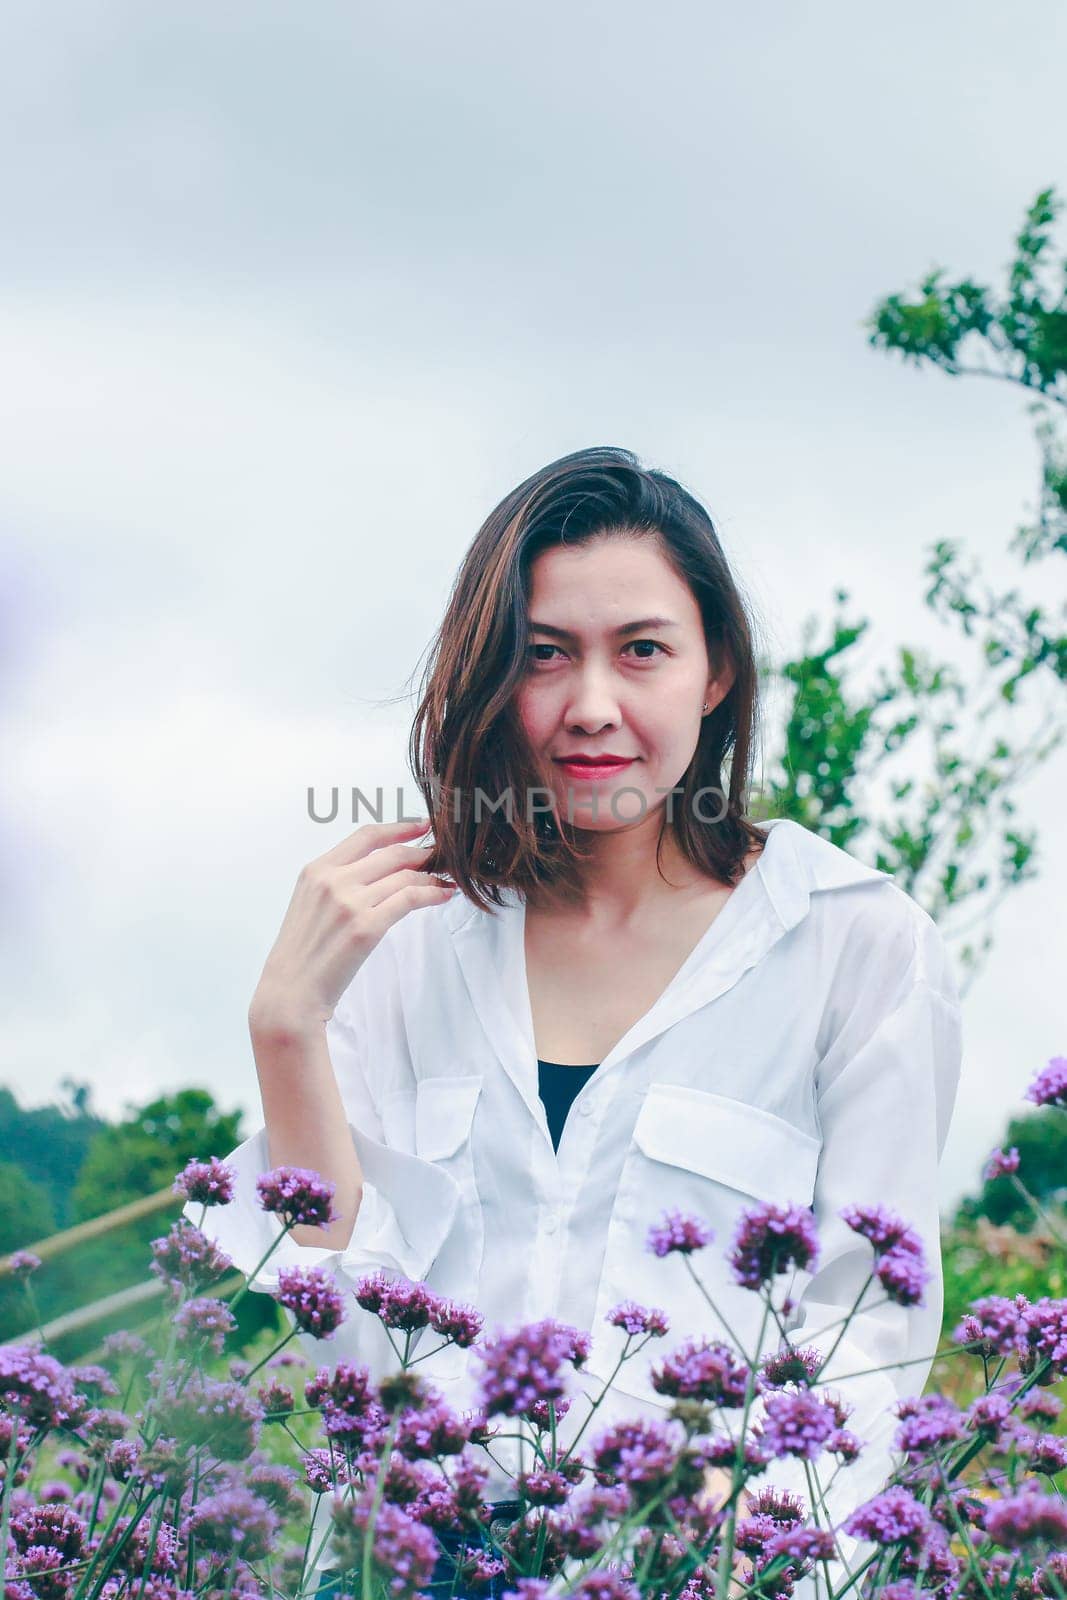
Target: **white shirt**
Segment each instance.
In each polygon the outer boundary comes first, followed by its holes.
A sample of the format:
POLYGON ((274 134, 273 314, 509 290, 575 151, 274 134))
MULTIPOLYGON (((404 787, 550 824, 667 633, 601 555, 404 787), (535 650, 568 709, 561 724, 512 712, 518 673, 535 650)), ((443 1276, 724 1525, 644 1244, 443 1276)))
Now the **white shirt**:
MULTIPOLYGON (((556 1153, 541 1100, 524 956, 524 906, 516 891, 496 913, 483 912, 462 896, 412 913, 391 927, 345 991, 325 1032, 366 1183, 353 1234, 345 1250, 299 1247, 288 1237, 253 1284, 271 1291, 281 1264, 322 1264, 345 1286, 382 1266, 481 1309, 487 1330, 552 1316, 592 1333, 594 1354, 573 1387, 598 1392, 625 1335, 605 1323, 606 1311, 627 1298, 667 1310, 672 1331, 624 1367, 590 1431, 619 1416, 663 1415, 671 1403, 649 1387, 649 1366, 689 1335, 724 1336, 677 1254, 660 1259, 645 1248, 648 1231, 668 1206, 706 1218, 717 1237, 692 1259, 731 1328, 754 1355, 761 1311, 759 1296, 735 1284, 725 1259, 740 1210, 762 1201, 813 1206, 823 1247, 814 1273, 796 1274, 790 1340, 828 1350, 871 1267, 871 1249, 839 1217, 848 1203, 883 1203, 919 1231, 935 1275, 920 1309, 882 1304, 858 1316, 825 1373, 855 1410, 848 1426, 869 1443, 858 1462, 833 1474, 834 1460, 824 1457, 819 1476, 835 1521, 881 1486, 889 1472, 895 1400, 922 1391, 938 1338, 942 1307, 936 1177, 961 1070, 961 1012, 950 964, 935 922, 890 878, 789 819, 775 819, 765 848, 657 1001, 609 1051, 572 1104, 556 1153), (842 1381, 873 1366, 890 1370, 842 1381)), ((248 1273, 279 1229, 256 1205, 254 1179, 270 1165, 262 1127, 227 1157, 238 1171, 238 1198, 208 1211, 203 1228, 248 1273)), ((358 1360, 380 1374, 396 1365, 380 1324, 352 1302, 348 1320, 331 1341, 300 1340, 315 1365, 358 1360)), ((474 1405, 478 1362, 452 1348, 417 1366, 459 1408, 474 1405)), ((800 1464, 788 1461, 759 1479, 808 1494, 800 1464)), ((564 1444, 588 1411, 580 1397, 559 1429, 564 1444)), ((494 1473, 488 1493, 508 1498, 510 1483, 494 1473)))

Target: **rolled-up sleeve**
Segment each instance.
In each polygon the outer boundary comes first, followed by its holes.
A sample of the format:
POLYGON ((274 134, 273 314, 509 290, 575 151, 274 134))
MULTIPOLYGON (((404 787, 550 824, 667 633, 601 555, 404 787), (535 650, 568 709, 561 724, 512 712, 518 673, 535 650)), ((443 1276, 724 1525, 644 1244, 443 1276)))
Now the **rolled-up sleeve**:
MULTIPOLYGON (((923 1392, 940 1336, 943 1296, 937 1170, 947 1136, 961 1071, 962 1031, 958 993, 938 932, 924 912, 919 914, 912 962, 900 981, 875 973, 851 1014, 850 1024, 822 1062, 816 1085, 822 1147, 813 1204, 821 1242, 816 1272, 805 1277, 787 1327, 793 1345, 815 1347, 824 1357, 837 1345, 819 1381, 854 1409, 846 1425, 865 1446, 855 1463, 838 1468, 833 1457, 823 1456, 812 1468, 830 1520, 837 1523, 884 1484, 894 1466, 892 1439, 899 1422, 894 1408, 901 1398, 923 1392), (921 1237, 929 1273, 921 1306, 890 1304, 876 1279, 855 1308, 875 1263, 871 1244, 848 1227, 840 1212, 849 1205, 882 1206, 894 1212, 921 1237)), ((799 1462, 774 1463, 767 1477, 810 1498, 807 1477, 799 1462)))
MULTIPOLYGON (((296 1265, 324 1267, 351 1286, 362 1275, 380 1268, 417 1280, 425 1277, 455 1222, 460 1195, 456 1180, 440 1166, 388 1143, 368 1067, 370 1058, 365 1006, 390 1006, 389 994, 379 988, 376 1000, 360 981, 362 968, 325 1027, 328 1049, 364 1181, 361 1202, 349 1241, 342 1249, 299 1244, 283 1230, 279 1219, 260 1208, 255 1181, 271 1167, 266 1127, 262 1126, 224 1158, 236 1171, 235 1195, 228 1205, 204 1209, 197 1203, 186 1204, 184 1214, 223 1249, 258 1291, 275 1292, 280 1268, 296 1265), (264 1265, 262 1257, 278 1242, 264 1265)), ((376 978, 390 970, 375 963, 376 978)))

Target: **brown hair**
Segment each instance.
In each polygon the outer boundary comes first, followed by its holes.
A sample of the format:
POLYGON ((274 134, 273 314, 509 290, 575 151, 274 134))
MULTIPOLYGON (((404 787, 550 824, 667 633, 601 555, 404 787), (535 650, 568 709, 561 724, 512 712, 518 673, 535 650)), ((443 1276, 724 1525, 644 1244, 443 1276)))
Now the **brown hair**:
MULTIPOLYGON (((525 804, 493 809, 510 789, 512 797, 548 787, 546 774, 528 746, 514 708, 514 697, 528 669, 530 565, 549 545, 579 544, 604 536, 652 537, 699 603, 710 662, 732 661, 736 675, 728 694, 703 720, 697 749, 676 797, 672 824, 677 844, 689 861, 721 881, 733 884, 741 877, 745 857, 767 834, 745 817, 752 742, 757 721, 758 679, 748 616, 709 514, 679 483, 662 472, 643 468, 629 450, 601 447, 574 452, 542 468, 509 493, 486 518, 463 560, 433 644, 410 737, 409 761, 426 803, 434 837, 425 870, 448 875, 482 910, 502 903, 501 888, 577 896, 583 853, 572 829, 552 815, 527 816, 525 804), (723 820, 703 821, 691 801, 702 788, 722 793, 723 820), (728 789, 722 767, 730 754, 728 789)), ((657 853, 668 824, 665 803, 657 853)))

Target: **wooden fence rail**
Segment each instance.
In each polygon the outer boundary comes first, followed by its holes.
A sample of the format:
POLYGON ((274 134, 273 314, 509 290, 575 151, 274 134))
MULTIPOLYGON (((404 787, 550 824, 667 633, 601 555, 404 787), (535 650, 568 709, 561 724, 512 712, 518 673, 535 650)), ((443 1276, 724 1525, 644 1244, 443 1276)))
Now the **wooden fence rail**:
MULTIPOLYGON (((169 1187, 118 1207, 111 1211, 58 1232, 42 1240, 21 1248, 36 1254, 43 1261, 57 1256, 88 1241, 101 1237, 128 1223, 180 1204, 180 1197, 169 1187)), ((0 1280, 10 1275, 13 1252, 0 1257, 0 1280)))
MULTIPOLYGON (((168 1187, 85 1221, 24 1247, 45 1262, 87 1242, 101 1238, 131 1222, 180 1205, 181 1197, 168 1187)), ((163 1293, 164 1286, 161 1280, 154 1279, 115 1292, 57 1317, 40 1329, 29 1329, 12 1339, 0 1339, 0 1347, 38 1341, 43 1337, 47 1341, 91 1326, 117 1313, 149 1303, 163 1293)), ((240 1274, 233 1274, 211 1291, 216 1297, 227 1298, 245 1281, 240 1274)), ((0 1255, 0 1282, 11 1276, 13 1254, 0 1255)))

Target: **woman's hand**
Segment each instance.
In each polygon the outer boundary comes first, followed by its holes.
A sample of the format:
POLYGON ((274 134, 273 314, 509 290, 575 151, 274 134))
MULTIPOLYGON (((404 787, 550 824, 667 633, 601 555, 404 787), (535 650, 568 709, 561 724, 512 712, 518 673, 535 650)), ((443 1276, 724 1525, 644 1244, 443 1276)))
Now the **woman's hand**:
POLYGON ((301 870, 278 936, 268 956, 249 1009, 251 1029, 316 1030, 331 1018, 338 1000, 387 930, 410 911, 445 901, 456 889, 440 876, 428 876, 420 863, 426 859, 426 847, 403 842, 429 832, 426 821, 364 825, 301 870))

